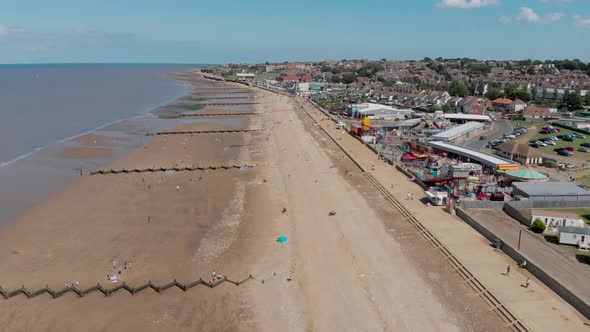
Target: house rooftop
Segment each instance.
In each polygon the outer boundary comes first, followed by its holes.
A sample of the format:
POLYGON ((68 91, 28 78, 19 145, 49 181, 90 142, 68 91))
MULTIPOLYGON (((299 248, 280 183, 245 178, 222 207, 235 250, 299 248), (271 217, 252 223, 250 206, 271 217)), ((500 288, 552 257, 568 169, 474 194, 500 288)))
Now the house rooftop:
POLYGON ((578 214, 571 212, 555 210, 554 210, 533 209, 532 211, 531 209, 531 216, 535 215, 538 216, 544 216, 558 218, 576 219, 580 219, 580 217, 578 214))
POLYGON ((519 143, 513 142, 515 141, 511 141, 503 144, 499 146, 499 149, 504 152, 514 155, 514 154, 522 156, 529 158, 541 158, 542 154, 535 149, 526 144, 519 143))
POLYGON ((590 196, 590 192, 578 186, 572 182, 547 182, 541 183, 519 182, 513 182, 512 186, 524 192, 530 196, 590 196))
POLYGON ((565 226, 557 226, 557 229, 559 233, 567 233, 585 235, 590 235, 590 227, 583 227, 565 226))

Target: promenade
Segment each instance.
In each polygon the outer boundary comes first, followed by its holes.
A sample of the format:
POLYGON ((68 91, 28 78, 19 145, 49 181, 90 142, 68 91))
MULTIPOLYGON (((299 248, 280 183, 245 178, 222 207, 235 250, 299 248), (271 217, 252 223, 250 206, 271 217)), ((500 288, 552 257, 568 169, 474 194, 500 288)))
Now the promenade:
POLYGON ((536 331, 550 330, 575 331, 588 328, 584 324, 586 319, 556 294, 537 280, 525 270, 518 269, 515 262, 500 251, 493 248, 488 241, 473 229, 458 218, 450 215, 438 207, 427 207, 424 203, 426 197, 422 189, 390 165, 377 159, 376 155, 359 141, 344 131, 336 129, 333 121, 321 121, 327 115, 308 104, 306 110, 315 118, 325 130, 335 137, 340 145, 361 165, 366 169, 395 197, 399 200, 445 245, 449 248, 460 261, 474 273, 476 277, 492 290, 506 306, 510 308, 527 327, 536 331), (529 289, 522 286, 528 277, 533 281, 529 289), (506 266, 512 266, 510 275, 505 277, 506 266), (406 200, 408 192, 415 196, 415 200, 406 200))

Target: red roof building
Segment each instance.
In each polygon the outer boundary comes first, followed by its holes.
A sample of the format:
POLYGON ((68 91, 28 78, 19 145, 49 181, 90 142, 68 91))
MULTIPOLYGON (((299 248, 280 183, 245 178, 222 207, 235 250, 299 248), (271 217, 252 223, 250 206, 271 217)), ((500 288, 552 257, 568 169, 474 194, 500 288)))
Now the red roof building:
POLYGON ((544 118, 551 117, 551 112, 549 108, 545 108, 533 106, 527 106, 523 111, 523 117, 528 118, 544 118))

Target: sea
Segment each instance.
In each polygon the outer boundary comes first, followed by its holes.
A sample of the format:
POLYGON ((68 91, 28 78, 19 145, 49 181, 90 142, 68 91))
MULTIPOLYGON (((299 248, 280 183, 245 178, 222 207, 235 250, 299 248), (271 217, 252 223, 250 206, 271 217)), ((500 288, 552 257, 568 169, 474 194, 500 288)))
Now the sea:
POLYGON ((130 122, 140 123, 147 128, 157 129, 157 118, 149 112, 154 109, 187 94, 191 89, 189 84, 171 79, 170 73, 191 71, 201 65, 164 65, 108 64, 42 65, 0 65, 0 225, 9 223, 32 207, 47 199, 51 195, 62 190, 80 176, 79 169, 89 170, 102 167, 128 152, 145 144, 145 136, 129 130, 118 130, 110 128, 125 127, 119 124, 130 122), (124 144, 109 157, 87 161, 60 157, 59 152, 63 146, 74 146, 77 137, 93 132, 119 138, 124 144))

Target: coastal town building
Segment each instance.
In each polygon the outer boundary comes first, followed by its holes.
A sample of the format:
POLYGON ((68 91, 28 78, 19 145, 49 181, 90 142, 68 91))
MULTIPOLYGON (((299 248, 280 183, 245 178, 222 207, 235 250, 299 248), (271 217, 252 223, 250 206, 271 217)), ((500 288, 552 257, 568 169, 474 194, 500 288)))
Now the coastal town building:
POLYGON ((499 146, 498 154, 505 158, 516 161, 522 164, 527 165, 533 165, 542 163, 543 158, 541 153, 527 144, 518 143, 513 141, 509 141, 499 146))
POLYGON ((510 105, 514 102, 510 99, 506 98, 499 98, 492 101, 492 106, 496 112, 500 112, 504 113, 510 111, 510 105))
POLYGON ((459 143, 471 138, 484 130, 485 124, 480 122, 472 121, 456 126, 432 136, 433 141, 452 142, 459 143))
POLYGON ((578 214, 572 212, 553 210, 548 210, 534 209, 530 211, 531 219, 531 225, 536 219, 540 219, 546 226, 551 228, 559 226, 576 227, 585 227, 586 225, 583 221, 578 214))
POLYGON ((561 226, 557 226, 558 239, 560 244, 566 244, 575 245, 581 248, 587 249, 590 244, 590 227, 577 227, 561 226))
POLYGON ((440 154, 445 153, 450 157, 455 158, 464 162, 476 162, 488 169, 495 170, 518 169, 519 164, 513 161, 488 153, 476 149, 444 142, 432 141, 428 143, 436 153, 440 154))
POLYGON ((587 190, 580 187, 573 182, 546 182, 542 183, 524 182, 512 182, 513 192, 513 196, 518 199, 539 200, 549 200, 556 201, 560 200, 577 201, 590 200, 590 191, 587 190))
POLYGON ((509 107, 509 111, 512 113, 516 113, 521 111, 525 108, 527 104, 523 101, 519 99, 516 99, 511 103, 509 107))
POLYGON ((526 107, 523 111, 523 117, 526 119, 542 119, 547 118, 552 116, 551 111, 549 108, 538 107, 530 105, 526 107))
POLYGON ((380 104, 372 103, 364 103, 360 104, 355 104, 351 105, 351 116, 357 118, 371 117, 373 119, 384 119, 382 120, 398 119, 403 120, 411 117, 414 111, 409 109, 399 109, 395 107, 380 104))

